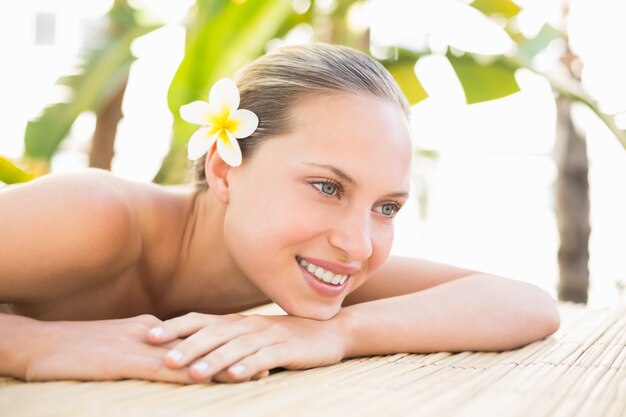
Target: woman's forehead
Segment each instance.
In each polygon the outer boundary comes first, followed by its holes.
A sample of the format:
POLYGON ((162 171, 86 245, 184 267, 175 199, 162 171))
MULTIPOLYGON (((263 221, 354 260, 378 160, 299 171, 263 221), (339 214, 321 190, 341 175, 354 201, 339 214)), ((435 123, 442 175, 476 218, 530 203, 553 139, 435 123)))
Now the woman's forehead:
POLYGON ((358 182, 371 182, 373 178, 384 177, 384 183, 391 187, 397 188, 407 187, 410 175, 412 148, 408 122, 400 106, 388 100, 359 96, 340 96, 336 95, 315 97, 305 102, 301 102, 294 113, 296 123, 292 127, 291 132, 276 140, 269 140, 264 145, 266 156, 274 161, 279 158, 289 161, 289 165, 314 167, 325 166, 336 168, 354 178, 358 182))
POLYGON ((412 147, 409 123, 400 105, 389 100, 372 97, 355 95, 327 95, 314 97, 300 103, 296 108, 294 114, 296 122, 293 126, 293 145, 312 150, 339 151, 355 154, 371 155, 365 160, 374 161, 383 157, 397 158, 398 162, 412 153, 412 147))

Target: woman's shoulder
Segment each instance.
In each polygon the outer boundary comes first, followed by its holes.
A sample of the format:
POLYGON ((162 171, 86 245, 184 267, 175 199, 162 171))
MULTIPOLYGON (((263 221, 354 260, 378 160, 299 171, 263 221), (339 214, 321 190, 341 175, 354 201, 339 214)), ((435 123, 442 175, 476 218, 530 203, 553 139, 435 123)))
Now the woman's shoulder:
POLYGON ((133 187, 130 182, 116 176, 110 172, 94 168, 89 168, 83 170, 50 174, 40 177, 13 190, 17 194, 22 194, 22 199, 29 200, 34 205, 42 205, 61 214, 66 211, 64 217, 75 222, 82 220, 85 225, 89 224, 94 227, 100 224, 109 228, 116 229, 134 230, 131 224, 135 222, 131 196, 133 187))
POLYGON ((62 195, 66 195, 83 200, 92 200, 96 201, 108 199, 124 198, 127 193, 130 183, 127 181, 107 171, 96 168, 88 168, 80 170, 47 174, 25 183, 16 184, 2 188, 0 188, 0 193, 22 193, 27 194, 35 190, 40 198, 49 195, 58 195, 57 193, 62 192, 62 195))
POLYGON ((158 203, 162 200, 166 200, 176 194, 182 194, 184 187, 179 188, 178 193, 174 188, 124 179, 108 171, 96 168, 87 168, 81 170, 49 174, 26 183, 11 187, 6 187, 0 191, 21 192, 39 200, 55 197, 63 197, 62 200, 78 209, 102 209, 113 215, 115 214, 132 217, 137 215, 142 203, 158 203))
POLYGON ((12 299, 16 302, 48 297, 53 290, 64 293, 98 281, 105 282, 136 264, 141 252, 141 242, 137 218, 131 202, 130 189, 124 180, 102 170, 89 169, 80 171, 45 175, 27 183, 3 188, 0 192, 0 205, 3 209, 0 218, 0 229, 12 238, 0 244, 0 262, 3 266, 0 279, 3 283, 4 295, 0 294, 0 299, 12 299), (33 285, 25 286, 26 281, 33 285))
MULTIPOLYGON (((29 222, 32 226, 48 236, 68 241, 74 236, 76 241, 84 242, 90 240, 98 249, 89 253, 89 260, 103 265, 108 262, 132 264, 149 254, 143 252, 155 249, 155 241, 165 246, 180 230, 186 209, 193 198, 194 188, 184 186, 172 187, 127 180, 105 170, 90 168, 77 171, 49 174, 23 184, 0 189, 0 204, 8 209, 18 224, 29 222)), ((4 216, 1 222, 8 222, 10 216, 4 216)))
MULTIPOLYGON (((81 245, 88 244, 83 249, 96 249, 100 254, 100 262, 105 263, 124 254, 122 258, 136 256, 139 249, 139 234, 137 217, 131 199, 132 188, 136 186, 108 172, 96 169, 89 169, 80 171, 46 175, 15 187, 8 187, 0 193, 0 202, 7 210, 3 216, 3 220, 13 219, 14 224, 31 224, 31 230, 36 230, 51 243, 59 239, 63 240, 61 246, 70 249, 71 244, 76 243, 78 249, 81 245)), ((97 260, 98 255, 92 254, 91 261, 97 260)))

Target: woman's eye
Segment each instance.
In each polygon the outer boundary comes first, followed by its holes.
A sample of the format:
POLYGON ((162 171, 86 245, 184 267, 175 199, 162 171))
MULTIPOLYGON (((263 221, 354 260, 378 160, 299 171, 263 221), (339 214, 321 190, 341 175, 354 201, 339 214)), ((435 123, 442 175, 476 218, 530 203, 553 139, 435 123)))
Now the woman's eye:
POLYGON ((394 217, 400 209, 400 205, 396 203, 386 203, 379 206, 376 211, 377 211, 382 214, 386 217, 394 217))
POLYGON ((336 185, 329 183, 323 183, 321 187, 321 191, 326 194, 330 195, 334 195, 337 190, 337 189, 336 185))
POLYGON ((312 184, 318 191, 328 196, 341 197, 342 190, 340 185, 333 182, 325 181, 316 182, 312 184))

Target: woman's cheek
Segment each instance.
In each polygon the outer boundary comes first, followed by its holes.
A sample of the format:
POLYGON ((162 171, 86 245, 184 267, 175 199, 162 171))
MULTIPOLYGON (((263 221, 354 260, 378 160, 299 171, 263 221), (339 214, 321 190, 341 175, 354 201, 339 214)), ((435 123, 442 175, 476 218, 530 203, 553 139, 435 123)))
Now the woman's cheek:
POLYGON ((369 264, 369 272, 372 273, 379 269, 389 257, 394 239, 394 229, 393 225, 382 225, 375 229, 372 234, 372 255, 369 264))

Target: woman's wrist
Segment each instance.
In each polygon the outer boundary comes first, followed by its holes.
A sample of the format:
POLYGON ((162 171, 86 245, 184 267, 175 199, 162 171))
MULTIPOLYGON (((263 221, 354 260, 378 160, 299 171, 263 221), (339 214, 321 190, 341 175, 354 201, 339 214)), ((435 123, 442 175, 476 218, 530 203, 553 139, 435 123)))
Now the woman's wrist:
POLYGON ((0 314, 0 333, 5 335, 0 342, 0 374, 4 376, 9 376, 24 380, 26 380, 29 363, 37 356, 37 352, 41 347, 47 343, 43 336, 44 328, 48 323, 16 315, 0 314))
POLYGON ((343 342, 342 350, 343 354, 342 353, 343 358, 348 358, 353 356, 354 348, 353 332, 352 321, 353 318, 351 313, 345 308, 341 308, 337 314, 331 319, 337 327, 336 331, 340 335, 343 342))

